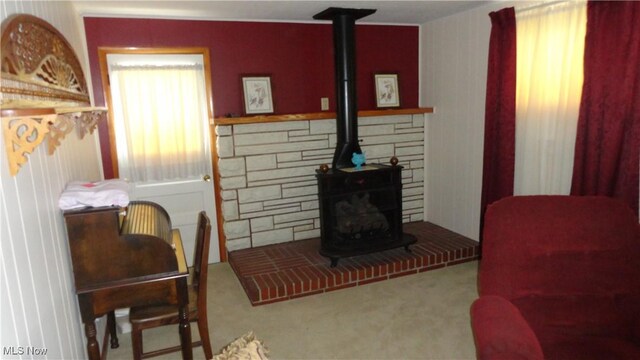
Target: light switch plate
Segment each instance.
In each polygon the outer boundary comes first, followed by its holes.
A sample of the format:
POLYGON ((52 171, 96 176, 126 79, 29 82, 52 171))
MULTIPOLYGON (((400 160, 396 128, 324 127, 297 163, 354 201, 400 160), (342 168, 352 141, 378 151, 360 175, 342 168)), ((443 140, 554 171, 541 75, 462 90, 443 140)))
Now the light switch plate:
POLYGON ((321 110, 323 110, 324 111, 329 109, 329 99, 327 97, 323 97, 322 99, 321 97, 321 110))

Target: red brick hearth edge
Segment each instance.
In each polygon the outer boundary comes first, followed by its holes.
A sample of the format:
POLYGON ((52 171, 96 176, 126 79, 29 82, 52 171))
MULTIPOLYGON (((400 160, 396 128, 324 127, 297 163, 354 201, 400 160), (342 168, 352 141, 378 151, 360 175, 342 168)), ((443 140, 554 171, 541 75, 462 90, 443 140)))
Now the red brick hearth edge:
POLYGON ((479 258, 479 243, 468 238, 428 222, 404 223, 404 231, 417 236, 417 243, 410 246, 411 252, 407 252, 402 248, 353 257, 341 259, 336 267, 331 268, 329 259, 319 255, 320 242, 318 238, 271 245, 229 252, 229 262, 241 283, 252 305, 261 305, 380 281, 431 270, 474 260, 479 258))

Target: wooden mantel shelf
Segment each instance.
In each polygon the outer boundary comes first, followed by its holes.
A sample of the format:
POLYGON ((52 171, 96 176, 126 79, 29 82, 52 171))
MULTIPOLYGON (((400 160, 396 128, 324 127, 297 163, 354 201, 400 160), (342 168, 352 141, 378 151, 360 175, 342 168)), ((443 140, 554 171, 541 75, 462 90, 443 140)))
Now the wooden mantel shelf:
MULTIPOLYGON (((311 120, 336 119, 336 112, 318 112, 316 113, 293 114, 281 115, 266 115, 258 116, 236 117, 215 117, 215 125, 233 125, 242 124, 263 123, 274 122, 311 120)), ((366 110, 358 111, 358 117, 364 117, 383 116, 406 115, 433 113, 433 107, 423 107, 421 108, 391 109, 377 110, 366 110)))

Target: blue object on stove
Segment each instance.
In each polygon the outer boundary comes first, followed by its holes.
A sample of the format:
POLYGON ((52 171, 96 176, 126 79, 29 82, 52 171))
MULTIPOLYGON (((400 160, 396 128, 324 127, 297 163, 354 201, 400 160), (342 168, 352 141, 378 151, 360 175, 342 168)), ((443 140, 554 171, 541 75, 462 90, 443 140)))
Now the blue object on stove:
POLYGON ((352 155, 352 159, 351 160, 352 162, 355 166, 356 170, 361 170, 361 165, 365 163, 365 157, 364 153, 358 153, 354 152, 352 155))

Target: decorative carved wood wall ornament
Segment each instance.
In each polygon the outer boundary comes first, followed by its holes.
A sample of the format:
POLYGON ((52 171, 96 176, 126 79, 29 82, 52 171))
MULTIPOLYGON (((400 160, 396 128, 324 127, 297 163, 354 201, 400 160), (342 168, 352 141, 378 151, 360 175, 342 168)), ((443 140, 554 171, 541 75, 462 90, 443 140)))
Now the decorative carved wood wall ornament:
POLYGON ((73 118, 75 123, 75 127, 77 131, 77 135, 82 140, 87 133, 92 134, 97 127, 99 122, 104 118, 105 114, 103 111, 85 111, 83 112, 77 112, 69 115, 73 118))
POLYGON ((76 54, 63 35, 47 22, 31 15, 19 14, 8 18, 2 26, 0 67, 0 103, 2 127, 11 175, 16 175, 23 164, 28 160, 27 155, 33 152, 40 143, 47 139, 48 153, 52 154, 63 139, 76 127, 80 140, 88 133, 93 133, 99 121, 106 117, 105 109, 90 107, 90 100, 84 75, 76 54))
POLYGON ((61 143, 65 136, 73 130, 74 126, 74 122, 70 116, 65 116, 61 115, 56 118, 56 121, 49 124, 48 145, 48 154, 51 155, 55 152, 55 150, 61 143))
POLYGON ((9 162, 10 173, 14 176, 18 172, 20 167, 28 161, 26 155, 31 153, 42 142, 49 131, 49 122, 57 116, 54 114, 48 114, 44 115, 37 115, 12 118, 2 118, 3 131, 5 138, 5 145, 9 162))

